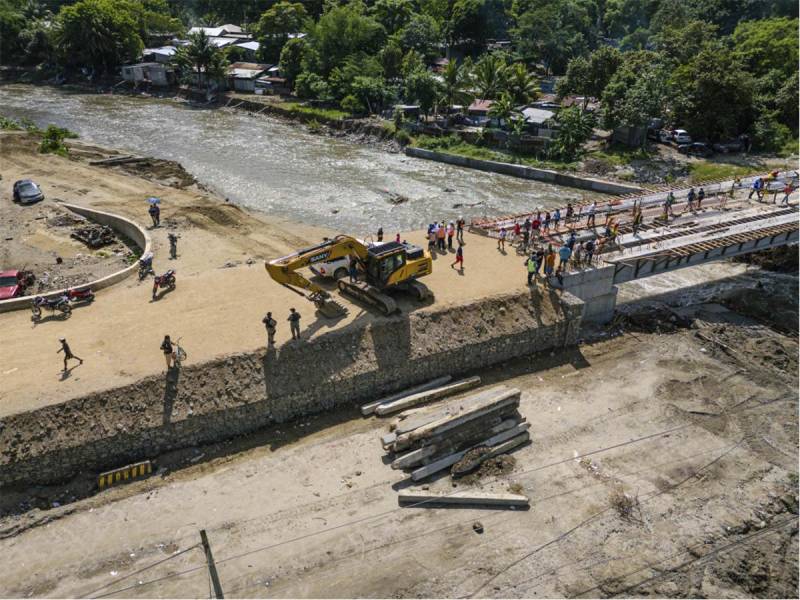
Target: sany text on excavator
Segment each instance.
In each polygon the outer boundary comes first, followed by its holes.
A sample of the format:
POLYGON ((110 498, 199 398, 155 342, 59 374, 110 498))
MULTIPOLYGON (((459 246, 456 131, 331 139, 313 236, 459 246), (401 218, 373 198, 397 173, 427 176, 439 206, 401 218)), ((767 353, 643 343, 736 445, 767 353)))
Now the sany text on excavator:
POLYGON ((299 270, 315 263, 350 256, 357 260, 361 270, 360 276, 366 280, 352 283, 344 279, 338 280, 337 284, 342 293, 378 308, 386 316, 398 311, 397 303, 386 292, 392 290, 408 291, 420 301, 431 299, 434 295, 425 285, 416 279, 432 273, 432 260, 429 252, 417 246, 403 242, 390 242, 372 247, 350 236, 339 235, 318 245, 299 250, 289 255, 266 262, 265 267, 272 279, 315 303, 321 314, 332 318, 346 314, 346 308, 334 300, 328 292, 305 277, 299 270))

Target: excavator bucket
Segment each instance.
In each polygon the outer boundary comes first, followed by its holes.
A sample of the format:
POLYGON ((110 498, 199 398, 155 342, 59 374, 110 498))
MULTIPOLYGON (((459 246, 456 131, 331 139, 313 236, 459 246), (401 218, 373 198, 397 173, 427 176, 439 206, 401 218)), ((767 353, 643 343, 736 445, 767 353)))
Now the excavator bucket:
POLYGON ((327 318, 339 318, 347 315, 348 311, 346 307, 340 303, 332 299, 325 300, 322 300, 315 302, 317 309, 321 315, 327 318))

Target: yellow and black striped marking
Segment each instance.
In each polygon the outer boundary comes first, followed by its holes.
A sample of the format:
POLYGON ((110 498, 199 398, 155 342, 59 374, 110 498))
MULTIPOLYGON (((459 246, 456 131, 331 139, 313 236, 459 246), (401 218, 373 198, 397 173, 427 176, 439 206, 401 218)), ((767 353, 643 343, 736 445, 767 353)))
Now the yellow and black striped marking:
POLYGON ((98 487, 101 489, 121 483, 125 483, 130 481, 148 476, 152 473, 152 463, 148 460, 123 467, 102 473, 98 477, 98 487))

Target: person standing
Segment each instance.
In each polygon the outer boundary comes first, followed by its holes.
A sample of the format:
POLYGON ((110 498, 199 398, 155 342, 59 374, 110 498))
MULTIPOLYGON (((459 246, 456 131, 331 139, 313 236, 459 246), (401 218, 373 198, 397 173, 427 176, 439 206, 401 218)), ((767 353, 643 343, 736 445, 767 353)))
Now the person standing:
POLYGON ((536 260, 535 255, 531 254, 527 259, 525 263, 527 270, 527 285, 531 286, 532 281, 538 270, 538 264, 536 260))
POLYGON ((173 346, 169 335, 165 335, 164 339, 160 347, 164 355, 167 369, 169 370, 173 365, 173 346))
POLYGON ((382 242, 384 233, 382 227, 379 227, 378 231, 377 232, 377 240, 378 242, 382 242))
POLYGON ((267 312, 265 317, 262 319, 262 323, 264 323, 266 329, 268 340, 268 346, 274 346, 275 343, 274 338, 276 330, 277 323, 273 317, 271 312, 267 312))
POLYGON ((551 222, 551 215, 549 211, 548 210, 545 214, 543 226, 543 230, 545 231, 549 231, 551 222))
POLYGON ((569 246, 565 244, 558 250, 560 264, 559 266, 563 265, 565 269, 570 259, 572 254, 572 250, 569 246))
POLYGON ((457 241, 463 244, 464 243, 463 232, 464 234, 465 221, 463 216, 459 216, 456 223, 457 229, 457 241))
POLYGON ((700 187, 698 191, 697 198, 697 210, 701 209, 702 202, 705 198, 705 191, 703 187, 700 187))
POLYGON ((170 259, 177 259, 177 247, 178 235, 172 232, 168 234, 168 238, 170 249, 170 259))
POLYGON ((549 250, 545 257, 545 276, 548 277, 552 275, 554 271, 555 261, 555 257, 556 255, 554 251, 549 250))
POLYGON ((515 220, 514 225, 513 232, 514 236, 513 238, 513 242, 517 243, 521 236, 521 226, 519 222, 515 220))
POLYGON ((458 247, 456 253, 455 261, 451 264, 451 268, 455 268, 455 265, 459 265, 459 269, 462 274, 464 271, 463 248, 463 243, 459 241, 458 247))
POLYGON ((447 231, 447 246, 448 250, 453 250, 453 240, 455 233, 455 224, 451 221, 448 226, 447 231))
POLYGON ((574 210, 573 206, 570 201, 567 205, 566 210, 566 215, 565 222, 568 226, 570 224, 573 218, 574 214, 574 210))
POLYGON ((695 202, 696 194, 694 188, 695 187, 691 187, 687 195, 687 211, 695 211, 695 202))
POLYGON ((533 234, 533 239, 539 240, 540 234, 540 227, 541 223, 538 216, 533 219, 531 226, 533 234))
POLYGON ((157 204, 153 203, 149 207, 148 211, 152 221, 154 228, 158 226, 160 221, 160 210, 157 204))
POLYGON ((358 280, 358 261, 354 256, 350 256, 348 272, 349 272, 349 279, 350 283, 356 283, 358 280))
POLYGON ((588 240, 585 244, 585 248, 586 260, 587 266, 591 266, 595 248, 595 244, 594 240, 588 240))
POLYGON ((552 218, 554 227, 554 229, 557 233, 559 227, 559 223, 561 219, 561 213, 559 208, 556 208, 556 209, 553 214, 552 218))
POLYGON ((595 227, 595 222, 596 202, 593 201, 589 207, 587 217, 586 227, 595 227))
POLYGON ((792 183, 787 183, 783 190, 784 195, 781 201, 780 205, 788 205, 790 196, 793 191, 792 183))
POLYGON ((290 328, 293 340, 300 339, 300 322, 301 316, 294 308, 290 308, 290 314, 287 320, 288 320, 290 324, 290 328))
POLYGON ((499 233, 497 248, 500 252, 505 252, 505 242, 507 234, 505 227, 501 227, 499 233))
POLYGON ((56 352, 59 353, 64 352, 64 365, 63 372, 67 373, 68 360, 73 359, 78 360, 80 365, 83 365, 83 360, 72 353, 71 349, 67 342, 63 337, 58 339, 61 344, 61 348, 56 352))
POLYGON ((446 228, 443 220, 439 225, 437 229, 437 246, 440 251, 446 251, 445 241, 446 233, 446 228))
POLYGON ((540 246, 537 250, 535 254, 535 272, 537 276, 544 263, 545 255, 543 250, 540 246))
POLYGON ((395 240, 397 244, 401 242, 401 236, 399 232, 397 232, 395 240))
POLYGON ((634 236, 636 236, 641 225, 643 220, 642 209, 638 204, 634 210, 633 221, 633 232, 634 236))

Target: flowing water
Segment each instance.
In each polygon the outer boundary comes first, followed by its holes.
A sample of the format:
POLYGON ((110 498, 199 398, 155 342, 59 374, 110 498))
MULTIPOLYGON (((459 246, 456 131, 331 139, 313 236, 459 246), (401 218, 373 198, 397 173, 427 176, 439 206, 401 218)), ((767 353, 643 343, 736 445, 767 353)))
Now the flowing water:
POLYGON ((365 233, 381 226, 388 232, 419 228, 436 219, 519 213, 542 207, 563 206, 567 201, 590 197, 589 193, 542 183, 445 165, 321 135, 310 134, 302 125, 228 109, 200 109, 178 101, 76 93, 45 87, 11 84, 0 86, 0 115, 15 118, 28 118, 43 126, 52 123, 77 132, 83 140, 135 153, 178 161, 203 183, 238 204, 293 220, 353 233, 365 233), (391 200, 399 196, 408 199, 396 205, 391 200))

